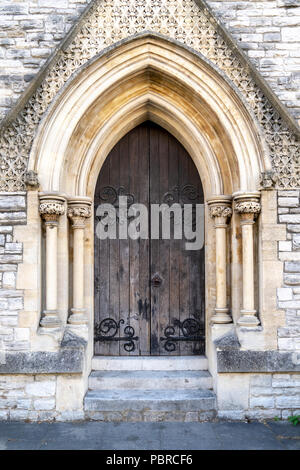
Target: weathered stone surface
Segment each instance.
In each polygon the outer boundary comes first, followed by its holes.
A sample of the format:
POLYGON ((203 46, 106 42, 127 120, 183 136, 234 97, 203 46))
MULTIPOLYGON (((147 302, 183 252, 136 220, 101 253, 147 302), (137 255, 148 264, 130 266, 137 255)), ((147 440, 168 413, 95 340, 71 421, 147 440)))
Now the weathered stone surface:
POLYGON ((46 352, 42 351, 38 352, 15 352, 17 353, 7 352, 5 356, 5 363, 0 364, 0 374, 48 374, 55 373, 59 374, 64 373, 81 373, 83 369, 84 354, 82 350, 70 349, 66 349, 58 352, 46 352))
POLYGON ((294 354, 290 352, 280 352, 276 350, 272 351, 243 351, 225 350, 223 351, 217 351, 217 365, 219 373, 229 372, 280 372, 278 371, 287 372, 293 372, 300 371, 300 354, 294 354))
POLYGON ((25 196, 11 195, 13 196, 7 195, 1 195, 0 193, 0 212, 12 211, 13 212, 19 211, 23 211, 26 207, 26 201, 25 196))

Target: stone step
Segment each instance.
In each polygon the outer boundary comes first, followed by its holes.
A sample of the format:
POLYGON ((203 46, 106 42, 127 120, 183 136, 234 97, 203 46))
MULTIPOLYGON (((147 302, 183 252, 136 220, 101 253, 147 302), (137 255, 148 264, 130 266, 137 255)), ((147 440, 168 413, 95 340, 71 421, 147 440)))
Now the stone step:
POLYGON ((85 397, 84 406, 86 418, 94 420, 109 421, 200 421, 214 418, 216 407, 216 398, 214 393, 210 390, 133 390, 99 390, 88 391, 85 397))
POLYGON ((125 356, 127 357, 94 356, 92 360, 92 370, 107 371, 151 370, 160 371, 179 371, 188 370, 192 371, 199 370, 208 370, 208 362, 206 356, 125 356))
POLYGON ((160 389, 164 390, 177 389, 212 389, 212 377, 208 371, 157 371, 139 370, 137 371, 93 371, 89 378, 89 390, 115 390, 122 389, 149 390, 160 389))

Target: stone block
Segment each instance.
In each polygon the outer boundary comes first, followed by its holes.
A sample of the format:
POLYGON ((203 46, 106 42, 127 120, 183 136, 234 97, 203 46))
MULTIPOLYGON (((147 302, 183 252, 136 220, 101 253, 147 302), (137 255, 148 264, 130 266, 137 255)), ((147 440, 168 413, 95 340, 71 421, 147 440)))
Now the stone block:
POLYGON ((9 288, 15 288, 16 286, 16 273, 11 271, 7 272, 4 272, 3 275, 2 282, 2 286, 4 289, 9 288))
POLYGON ((298 261, 288 261, 284 263, 284 271, 287 273, 300 273, 300 262, 298 261))
POLYGON ((10 420, 15 421, 23 421, 27 420, 29 416, 29 412, 26 410, 10 410, 9 416, 10 414, 10 420))
POLYGON ((279 241, 278 243, 279 251, 288 252, 292 251, 292 242, 290 241, 279 241))
POLYGON ((280 396, 276 397, 276 407, 281 408, 290 408, 288 409, 295 408, 300 408, 300 395, 296 396, 280 396))
POLYGON ((279 301, 292 300, 293 298, 293 293, 292 288, 277 288, 277 293, 278 299, 279 301))
POLYGON ((284 283, 287 285, 300 285, 300 273, 298 274, 284 274, 284 283))
POLYGON ((52 381, 46 381, 42 382, 35 382, 26 385, 25 390, 26 394, 27 394, 34 397, 49 397, 54 396, 56 387, 56 383, 52 381))
POLYGON ((47 411, 52 410, 55 408, 55 399, 53 398, 51 399, 42 399, 34 400, 33 407, 36 410, 43 410, 47 411))
POLYGON ((281 31, 282 33, 282 41, 287 42, 296 42, 300 39, 298 39, 300 36, 300 26, 296 26, 294 27, 282 27, 281 31))
POLYGON ((259 397, 250 397, 249 404, 250 402, 250 408, 275 408, 275 401, 274 397, 268 396, 261 396, 259 397))
POLYGON ((243 410, 219 410, 217 413, 218 418, 223 419, 236 421, 234 420, 244 420, 245 418, 245 411, 243 410))

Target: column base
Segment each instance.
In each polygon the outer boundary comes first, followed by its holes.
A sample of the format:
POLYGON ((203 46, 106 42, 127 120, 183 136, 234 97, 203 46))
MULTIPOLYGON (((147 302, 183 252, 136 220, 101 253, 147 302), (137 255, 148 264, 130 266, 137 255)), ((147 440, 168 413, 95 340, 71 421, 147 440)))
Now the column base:
POLYGON ((78 325, 87 324, 88 322, 88 320, 85 309, 78 309, 75 308, 71 309, 71 313, 72 312, 69 318, 68 319, 68 324, 73 325, 78 325))
POLYGON ((256 310, 241 310, 241 316, 238 321, 237 323, 239 326, 248 327, 255 327, 259 325, 261 323, 260 322, 256 315, 256 310))
POLYGON ((55 310, 47 310, 43 311, 44 316, 41 318, 40 322, 40 326, 46 328, 52 329, 56 329, 61 327, 61 321, 58 316, 58 312, 55 310))
POLYGON ((217 324, 221 324, 232 323, 232 318, 229 313, 229 309, 227 308, 215 308, 215 313, 212 317, 211 319, 212 323, 217 324))

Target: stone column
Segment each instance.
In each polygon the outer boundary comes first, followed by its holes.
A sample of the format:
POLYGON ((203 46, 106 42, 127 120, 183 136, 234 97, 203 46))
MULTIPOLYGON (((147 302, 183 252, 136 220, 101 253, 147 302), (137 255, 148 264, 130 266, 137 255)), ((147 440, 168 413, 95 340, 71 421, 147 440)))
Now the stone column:
POLYGON ((226 234, 227 224, 232 214, 231 204, 232 198, 231 196, 220 195, 212 198, 208 200, 210 215, 214 220, 216 233, 216 302, 215 313, 212 317, 212 322, 218 324, 231 323, 232 319, 229 313, 229 309, 227 303, 227 278, 226 274, 227 270, 227 257, 226 234))
POLYGON ((40 214, 45 223, 46 231, 46 265, 45 269, 46 273, 46 308, 43 313, 44 315, 40 322, 40 326, 48 328, 58 328, 61 324, 58 314, 57 295, 57 291, 58 287, 57 282, 57 243, 58 221, 60 216, 64 214, 65 210, 64 204, 65 200, 62 196, 50 194, 40 194, 40 214))
POLYGON ((242 230, 242 248, 243 270, 243 307, 241 311, 241 316, 238 321, 238 325, 249 327, 259 325, 259 321, 256 315, 254 289, 254 251, 253 226, 258 215, 261 209, 259 192, 254 192, 252 193, 236 193, 234 196, 235 206, 235 210, 240 216, 240 222, 242 230))
POLYGON ((84 305, 84 232, 86 221, 91 215, 91 199, 82 197, 80 198, 75 198, 68 201, 68 216, 71 220, 73 232, 73 307, 71 310, 71 314, 68 320, 69 324, 80 325, 88 322, 84 305))

